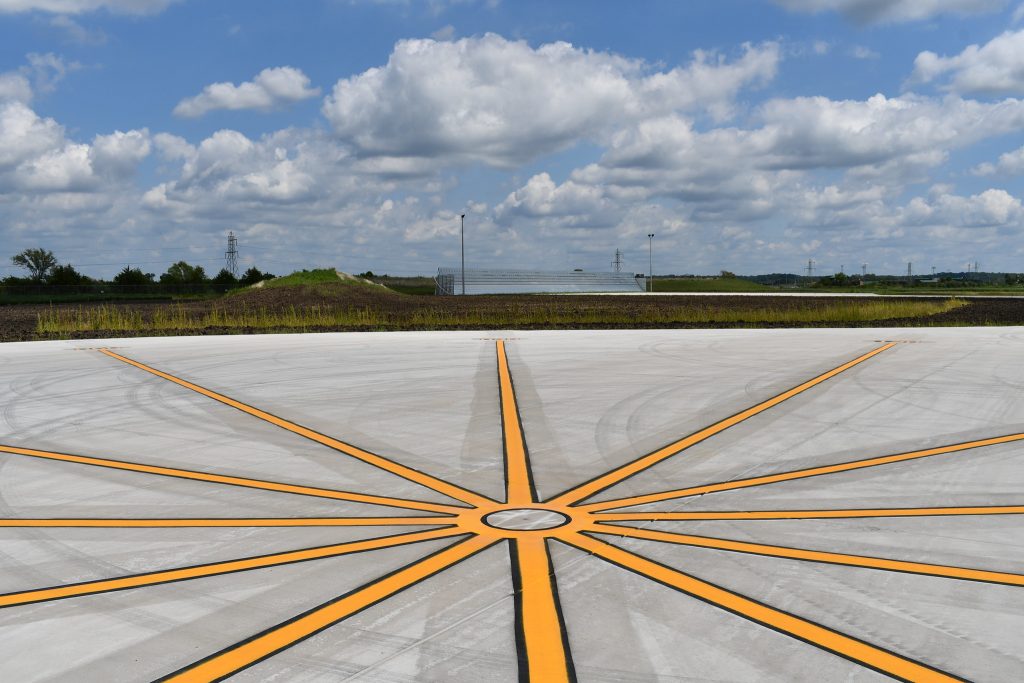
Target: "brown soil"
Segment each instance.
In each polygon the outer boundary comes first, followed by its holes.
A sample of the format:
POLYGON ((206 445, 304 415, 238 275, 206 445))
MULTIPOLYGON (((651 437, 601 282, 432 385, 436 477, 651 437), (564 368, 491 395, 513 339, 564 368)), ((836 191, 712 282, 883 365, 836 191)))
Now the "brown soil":
MULTIPOLYGON (((630 297, 584 296, 516 296, 430 297, 401 295, 382 288, 363 286, 330 287, 302 286, 252 289, 241 294, 212 300, 175 303, 149 302, 0 306, 0 342, 56 338, 36 333, 37 316, 56 309, 111 305, 138 311, 147 319, 158 309, 172 305, 198 316, 215 309, 233 311, 265 309, 271 311, 314 306, 350 309, 369 309, 379 312, 385 322, 379 325, 308 328, 304 331, 360 331, 370 329, 481 329, 480 325, 445 324, 434 326, 413 325, 411 319, 414 314, 426 311, 444 314, 482 313, 501 321, 503 311, 514 311, 520 316, 535 310, 540 321, 550 312, 585 313, 589 319, 606 314, 618 322, 600 323, 493 325, 488 327, 527 329, 579 328, 586 329, 645 328, 805 327, 821 327, 997 325, 1024 325, 1024 299, 967 299, 970 305, 933 316, 850 323, 841 325, 830 322, 797 324, 731 323, 711 324, 652 324, 649 319, 652 312, 685 308, 748 309, 766 307, 777 309, 804 309, 827 306, 838 301, 835 297, 660 296, 630 297)), ((92 331, 67 335, 73 338, 124 337, 152 334, 173 336, 174 330, 118 332, 92 331)), ((238 334, 295 331, 278 329, 214 328, 202 329, 201 334, 238 334)))

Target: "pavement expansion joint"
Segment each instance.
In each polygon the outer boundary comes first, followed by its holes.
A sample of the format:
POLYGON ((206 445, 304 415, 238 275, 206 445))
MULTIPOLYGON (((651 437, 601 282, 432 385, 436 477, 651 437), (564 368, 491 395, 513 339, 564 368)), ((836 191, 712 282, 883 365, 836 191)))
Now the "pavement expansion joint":
POLYGON ((663 564, 619 544, 628 539, 825 564, 1023 587, 1024 575, 1011 573, 781 546, 649 529, 630 524, 690 520, 780 519, 831 519, 1024 514, 1024 505, 956 507, 804 510, 636 511, 637 506, 852 471, 929 458, 966 457, 981 448, 1024 440, 1024 433, 1010 433, 967 442, 759 476, 656 491, 621 498, 595 497, 688 449, 887 352, 900 342, 887 342, 787 390, 543 501, 538 495, 525 432, 519 410, 505 340, 495 342, 504 465, 504 500, 497 500, 319 432, 104 348, 100 351, 112 360, 148 373, 451 499, 450 504, 203 472, 91 455, 78 455, 0 444, 0 453, 52 462, 56 466, 89 466, 254 490, 394 508, 394 515, 286 518, 176 519, 2 519, 3 527, 210 527, 413 526, 419 529, 361 540, 78 583, 43 587, 0 595, 0 608, 13 609, 29 604, 145 587, 441 540, 449 544, 338 597, 170 673, 160 680, 186 682, 221 680, 262 661, 499 543, 508 547, 515 598, 515 629, 520 680, 549 683, 576 680, 572 653, 574 625, 565 621, 558 595, 558 581, 550 549, 555 543, 574 547, 613 566, 864 667, 901 680, 954 681, 962 678, 926 662, 870 643, 663 564))

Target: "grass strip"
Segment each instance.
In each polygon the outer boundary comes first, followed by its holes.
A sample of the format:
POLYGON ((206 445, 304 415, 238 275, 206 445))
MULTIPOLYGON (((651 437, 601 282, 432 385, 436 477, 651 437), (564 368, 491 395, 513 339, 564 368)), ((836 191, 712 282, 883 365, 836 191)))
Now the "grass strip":
POLYGON ((58 335, 79 332, 110 331, 127 332, 197 332, 207 329, 296 330, 333 328, 338 329, 441 329, 473 327, 607 325, 738 324, 801 324, 814 323, 839 324, 930 317, 968 305, 964 300, 952 298, 942 300, 902 301, 878 300, 841 301, 781 307, 768 304, 746 308, 723 308, 710 304, 673 306, 660 309, 642 309, 621 305, 586 307, 564 303, 540 305, 514 301, 488 300, 473 308, 456 310, 428 307, 405 311, 392 311, 376 306, 352 307, 325 305, 293 306, 277 309, 261 307, 233 309, 215 307, 205 311, 188 309, 180 305, 156 307, 149 316, 127 307, 113 305, 52 309, 38 315, 36 332, 42 335, 58 335))

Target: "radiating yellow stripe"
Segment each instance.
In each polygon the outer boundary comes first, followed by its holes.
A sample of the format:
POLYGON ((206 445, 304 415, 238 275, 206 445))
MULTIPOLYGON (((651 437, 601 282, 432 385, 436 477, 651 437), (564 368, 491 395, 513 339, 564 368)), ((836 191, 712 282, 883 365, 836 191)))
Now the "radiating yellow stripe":
POLYGON ((545 539, 541 536, 524 536, 513 541, 519 594, 516 600, 518 637, 523 652, 520 652, 520 680, 526 680, 532 683, 566 683, 573 679, 573 667, 565 642, 564 625, 559 608, 551 562, 545 539))
POLYGON ((505 456, 506 486, 507 490, 506 499, 509 504, 528 504, 535 501, 525 442, 521 427, 514 389, 509 369, 504 340, 498 340, 497 345, 497 355, 502 423, 505 456))
POLYGON ((769 409, 895 346, 895 343, 888 343, 776 396, 694 433, 688 436, 570 490, 549 501, 556 505, 574 504, 641 472, 675 455, 684 450, 769 409))
POLYGON ((455 506, 381 496, 288 484, 159 466, 147 465, 110 459, 68 454, 17 447, 0 445, 0 452, 58 461, 89 465, 113 469, 230 485, 331 499, 409 509, 428 512, 455 513, 464 509, 455 506))
POLYGON ((1024 432, 1002 436, 966 442, 904 453, 884 456, 849 462, 786 472, 725 482, 678 489, 593 503, 582 506, 591 512, 627 507, 686 497, 763 485, 878 466, 994 445, 1024 440, 1024 432))
POLYGON ((118 578, 92 581, 77 584, 24 591, 0 595, 0 608, 58 599, 62 599, 141 587, 276 566, 302 561, 321 559, 359 552, 457 536, 464 533, 457 529, 446 528, 332 545, 323 547, 278 553, 268 555, 127 576, 118 578))
POLYGON ((828 519, 903 517, 954 516, 1000 515, 1024 514, 1024 506, 979 506, 973 507, 889 508, 857 509, 746 511, 647 512, 623 513, 598 512, 594 517, 602 522, 648 521, 742 520, 828 519))
POLYGON ((580 534, 566 537, 563 541, 619 566, 743 617, 898 679, 934 683, 949 683, 962 680, 930 667, 796 616, 771 607, 708 582, 669 568, 614 546, 580 534))
POLYGON ((497 541, 478 537, 472 537, 356 590, 338 599, 322 605, 182 670, 159 680, 177 683, 206 683, 223 679, 318 632, 447 568, 483 550, 497 541))
POLYGON ((1024 575, 1011 573, 973 569, 942 565, 894 560, 882 558, 785 547, 707 537, 601 524, 595 524, 591 530, 602 534, 698 547, 789 559, 916 574, 955 579, 979 581, 1024 587, 1024 575))
POLYGON ((455 517, 422 517, 359 517, 337 518, 213 518, 209 519, 189 518, 147 519, 106 518, 24 519, 0 519, 0 528, 155 528, 178 527, 202 528, 225 527, 339 527, 366 526, 444 525, 454 523, 455 517))
POLYGON ((388 459, 281 418, 183 379, 174 376, 118 354, 108 349, 99 349, 106 355, 179 385, 303 437, 343 453, 378 468, 460 501, 476 506, 493 501, 485 497, 388 459))

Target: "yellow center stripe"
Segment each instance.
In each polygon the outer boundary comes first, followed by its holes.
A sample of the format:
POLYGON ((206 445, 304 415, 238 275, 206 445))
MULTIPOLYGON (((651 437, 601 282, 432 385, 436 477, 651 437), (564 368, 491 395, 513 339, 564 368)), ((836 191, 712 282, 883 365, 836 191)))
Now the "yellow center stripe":
POLYGON ((456 517, 362 517, 340 518, 212 518, 208 519, 192 518, 148 519, 103 518, 27 519, 0 519, 0 528, 152 528, 175 527, 339 527, 362 526, 441 525, 454 523, 456 517))
POLYGON ((670 568, 598 540, 580 534, 562 540, 586 552, 599 556, 607 561, 738 615, 859 663, 893 677, 907 681, 927 681, 931 683, 950 683, 961 680, 938 670, 788 613, 763 604, 713 584, 670 568))
POLYGON ((767 410, 895 346, 895 343, 888 343, 752 407, 707 427, 623 466, 613 470, 588 482, 559 495, 549 502, 557 505, 574 504, 641 472, 675 455, 684 450, 767 410))
POLYGON ((413 585, 485 549, 497 541, 473 536, 467 540, 436 553, 326 604, 322 605, 160 680, 178 683, 204 683, 221 680, 342 620, 413 585))
POLYGON ((0 445, 0 453, 6 453, 59 461, 103 467, 113 469, 230 485, 354 502, 431 512, 452 514, 464 508, 426 502, 288 484, 231 476, 214 474, 174 468, 141 464, 95 457, 67 454, 9 446, 0 445))
POLYGON ((990 515, 1024 514, 1024 506, 978 506, 974 507, 889 508, 813 510, 670 512, 647 512, 625 513, 598 512, 595 517, 602 522, 631 521, 682 521, 705 520, 772 520, 795 519, 833 519, 856 518, 990 515))
POLYGON ((519 665, 525 669, 526 680, 537 683, 566 683, 574 678, 574 670, 570 659, 563 622, 558 603, 554 576, 546 541, 543 537, 525 536, 509 542, 513 544, 514 575, 517 579, 517 637, 526 660, 519 665))
POLYGON ((991 571, 855 555, 777 546, 715 538, 680 534, 644 529, 597 524, 590 529, 598 533, 668 543, 781 558, 917 574, 947 578, 995 583, 1024 587, 1024 575, 1004 572, 991 571))
POLYGON ((298 435, 343 453, 378 468, 460 501, 476 506, 493 501, 483 496, 359 448, 271 414, 188 381, 174 376, 118 354, 108 349, 99 350, 106 355, 179 385, 298 435))
POLYGON ((234 572, 258 569, 303 561, 322 559, 360 552, 456 536, 465 533, 456 529, 446 528, 300 550, 201 565, 68 585, 11 593, 0 596, 0 608, 52 600, 69 598, 218 575, 234 572))
POLYGON ((804 469, 732 481, 673 490, 594 503, 582 506, 592 512, 639 505, 692 496, 751 487, 878 466, 978 448, 1024 440, 1024 432, 898 454, 877 457, 838 464, 804 469))
POLYGON ((507 494, 507 502, 511 504, 528 504, 534 501, 534 494, 525 441, 522 431, 514 390, 508 364, 504 341, 500 340, 497 343, 497 355, 503 437, 504 444, 507 494))

